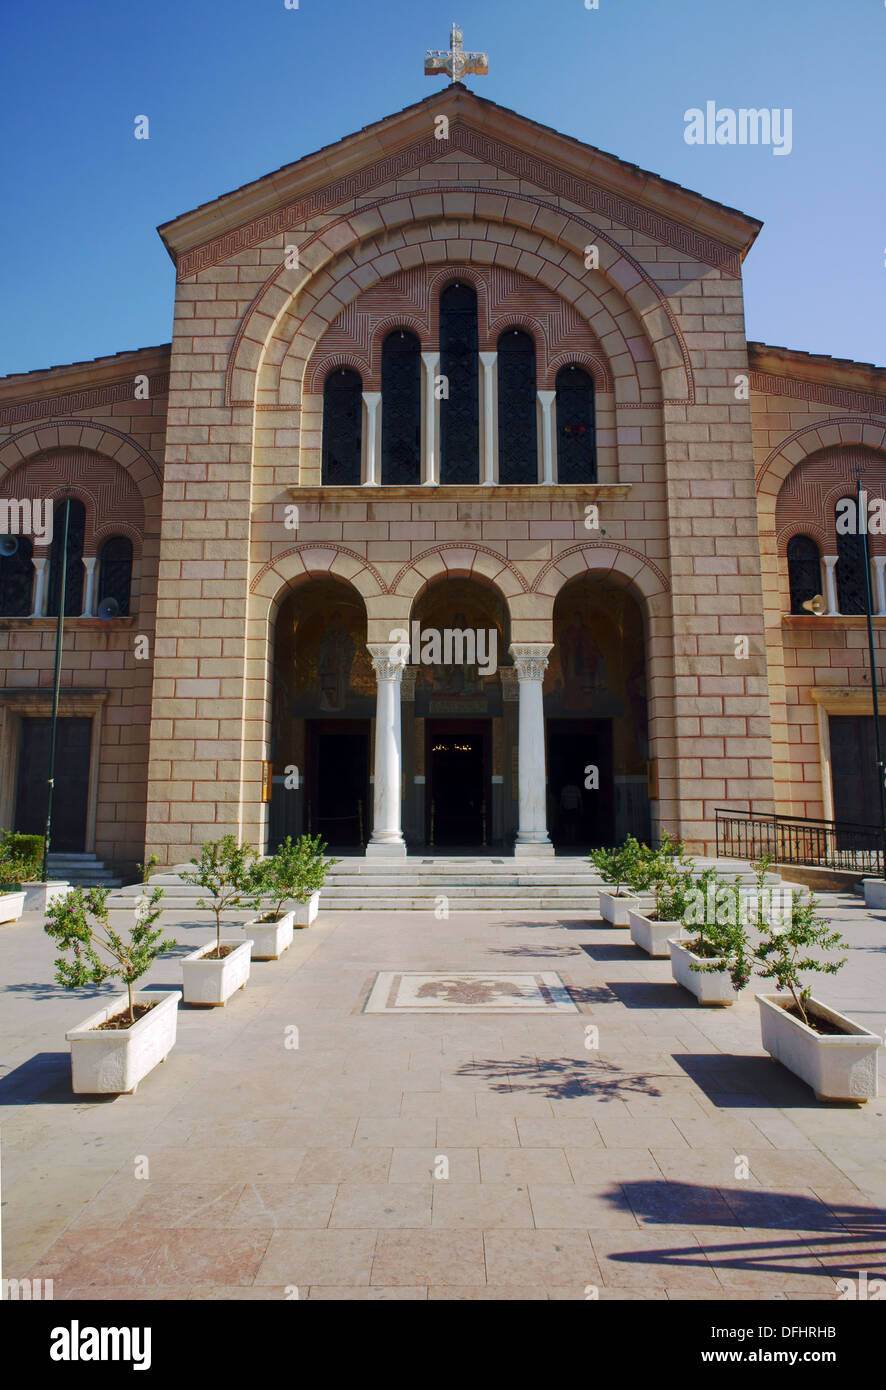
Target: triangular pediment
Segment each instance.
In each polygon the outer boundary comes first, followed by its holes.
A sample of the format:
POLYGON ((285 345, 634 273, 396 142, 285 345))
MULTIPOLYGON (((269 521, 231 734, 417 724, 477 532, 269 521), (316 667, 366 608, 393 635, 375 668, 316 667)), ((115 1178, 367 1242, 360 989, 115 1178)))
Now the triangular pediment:
POLYGON ((513 178, 715 266, 734 271, 760 229, 758 221, 480 97, 455 83, 421 102, 160 226, 159 231, 183 278, 236 255, 238 251, 305 224, 310 218, 325 214, 459 152, 468 163, 494 167, 513 178), (437 122, 442 115, 449 121, 447 140, 436 137, 437 122))

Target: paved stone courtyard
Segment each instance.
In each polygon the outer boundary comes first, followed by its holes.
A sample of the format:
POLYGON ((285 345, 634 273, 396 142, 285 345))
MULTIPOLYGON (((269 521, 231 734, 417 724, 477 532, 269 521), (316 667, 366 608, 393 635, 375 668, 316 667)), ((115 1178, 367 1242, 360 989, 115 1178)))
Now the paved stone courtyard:
MULTIPOLYGON (((322 914, 278 962, 253 964, 249 986, 222 1010, 179 1009, 178 1045, 132 1096, 94 1100, 72 1095, 65 1031, 88 1016, 93 995, 70 995, 53 984, 52 950, 36 915, 0 930, 3 1072, 1 1083, 4 1275, 53 1278, 55 1298, 200 1299, 500 1299, 670 1298, 835 1299, 837 1278, 886 1274, 886 1097, 862 1107, 818 1106, 806 1088, 762 1054, 753 987, 729 1010, 701 1009, 671 980, 669 962, 649 960, 631 945, 627 932, 570 914, 453 914, 322 914), (579 1010, 495 1007, 497 987, 458 996, 463 975, 485 981, 562 980, 579 1010), (365 1010, 374 982, 405 973, 441 976, 440 1008, 365 1010)), ((867 914, 857 898, 825 897, 853 950, 842 974, 820 980, 820 994, 882 1035, 886 1015, 886 914, 867 914)), ((151 985, 178 987, 176 956, 211 936, 205 914, 168 914, 180 950, 155 964, 151 985)))

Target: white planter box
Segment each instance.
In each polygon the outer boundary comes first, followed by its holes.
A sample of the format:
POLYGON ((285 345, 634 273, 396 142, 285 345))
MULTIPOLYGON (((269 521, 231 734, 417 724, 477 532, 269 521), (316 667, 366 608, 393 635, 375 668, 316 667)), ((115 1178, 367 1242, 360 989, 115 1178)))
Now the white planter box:
POLYGON ((710 972, 693 971, 690 967, 693 963, 712 964, 710 959, 696 956, 679 940, 671 938, 668 943, 670 951, 672 972, 675 981, 693 994, 703 1006, 731 1006, 737 997, 727 969, 710 972))
POLYGON ((599 911, 602 918, 613 926, 624 927, 629 926, 629 912, 634 911, 640 912, 650 910, 653 905, 653 897, 647 894, 635 895, 624 893, 617 896, 611 892, 602 889, 599 893, 599 911))
POLYGON ((0 923, 16 922, 24 910, 26 895, 25 891, 14 891, 0 894, 0 923))
POLYGON ((66 895, 71 890, 71 885, 66 881, 35 881, 23 884, 22 889, 25 894, 25 902, 24 911, 28 912, 33 911, 45 912, 50 903, 66 895))
POLYGON ((160 1062, 165 1060, 176 1040, 177 1010, 182 993, 175 991, 137 991, 132 995, 135 1003, 157 1001, 152 1009, 129 1028, 97 1031, 96 1027, 128 1005, 128 994, 117 996, 77 1028, 65 1034, 71 1046, 72 1088, 75 1094, 130 1093, 135 1091, 140 1081, 160 1062))
MULTIPOLYGON (((205 960, 206 954, 216 948, 217 941, 214 936, 211 941, 182 959, 181 964, 185 1003, 200 1005, 223 1005, 236 991, 245 986, 250 974, 252 939, 238 942, 230 952, 221 959, 205 960)), ((230 941, 222 940, 222 945, 233 945, 230 941)))
POLYGON ((878 1096, 877 1056, 880 1039, 860 1025, 814 998, 809 1000, 813 1010, 846 1030, 844 1035, 821 1035, 785 1010, 793 1001, 789 994, 756 995, 760 1010, 762 1045, 765 1051, 809 1085, 819 1100, 844 1100, 861 1102, 878 1096))
POLYGON ((297 904, 294 910, 295 915, 294 919, 296 927, 305 927, 315 920, 318 914, 320 891, 313 892, 305 903, 297 904))
POLYGON ((886 908, 886 879, 869 877, 863 880, 863 887, 865 906, 876 910, 886 908))
POLYGON ((245 923, 242 930, 252 938, 253 944, 251 958, 255 960, 271 960, 279 958, 292 942, 293 938, 294 911, 288 911, 271 923, 255 920, 245 923))
POLYGON ((632 941, 653 958, 667 958, 669 954, 669 940, 680 934, 683 924, 679 921, 664 921, 654 920, 637 911, 631 910, 629 914, 630 933, 632 941))

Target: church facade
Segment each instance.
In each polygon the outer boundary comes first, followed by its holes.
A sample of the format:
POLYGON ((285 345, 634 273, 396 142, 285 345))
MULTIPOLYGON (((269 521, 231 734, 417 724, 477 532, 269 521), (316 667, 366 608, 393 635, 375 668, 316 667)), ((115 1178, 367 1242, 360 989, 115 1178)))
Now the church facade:
MULTIPOLYGON (((0 825, 42 830, 65 500, 71 499, 53 846, 127 867, 151 854, 173 865, 227 831, 264 849, 305 830, 346 852, 386 855, 468 848, 534 856, 670 830, 695 850, 714 848, 716 809, 858 821, 876 820, 863 552, 858 531, 838 528, 839 506, 861 476, 871 497, 886 486, 886 369, 747 342, 741 285, 759 222, 453 86, 159 228, 177 271, 172 344, 0 380, 0 506, 19 543, 0 559, 0 825), (49 509, 52 537, 32 523, 49 509)), ((869 535, 877 643, 886 624, 886 540, 869 535)))

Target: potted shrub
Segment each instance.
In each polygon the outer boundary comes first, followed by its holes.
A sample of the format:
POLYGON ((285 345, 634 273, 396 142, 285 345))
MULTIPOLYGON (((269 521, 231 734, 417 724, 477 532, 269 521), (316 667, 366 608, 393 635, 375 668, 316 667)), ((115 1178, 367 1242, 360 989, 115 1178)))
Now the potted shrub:
POLYGON ((810 1086, 818 1099, 863 1102, 878 1095, 877 1056, 880 1039, 859 1024, 812 996, 811 985, 803 985, 804 972, 835 974, 847 959, 828 959, 810 952, 834 952, 845 948, 847 943, 820 914, 817 901, 812 893, 793 903, 788 920, 763 920, 761 939, 753 954, 761 976, 776 981, 776 994, 758 994, 763 1049, 810 1086))
POLYGON ((197 899, 198 908, 215 912, 216 938, 182 959, 181 963, 185 1003, 200 1005, 221 1005, 247 982, 250 971, 252 939, 222 942, 221 917, 224 911, 256 907, 260 894, 256 880, 254 851, 247 845, 238 845, 234 836, 229 834, 214 842, 205 842, 201 847, 201 855, 193 870, 183 870, 180 876, 183 883, 203 888, 209 896, 197 899))
POLYGON ((50 902, 62 897, 68 892, 70 885, 63 881, 47 883, 40 880, 44 847, 43 836, 0 830, 0 922, 16 921, 23 911, 44 911, 50 902))
POLYGON ((320 890, 330 867, 338 861, 325 858, 326 843, 320 838, 303 835, 294 843, 288 835, 274 855, 258 863, 254 870, 256 886, 262 897, 270 899, 271 906, 264 914, 245 924, 243 929, 253 937, 252 959, 276 959, 291 944, 294 926, 308 926, 317 916, 320 890), (283 908, 287 901, 296 905, 284 913, 283 908))
POLYGON ((698 876, 684 912, 684 919, 687 929, 685 934, 668 940, 673 978, 706 1006, 727 1006, 733 1004, 736 994, 750 981, 751 967, 743 894, 740 883, 723 881, 712 867, 698 876))
POLYGON ((127 994, 114 997, 66 1036, 71 1046, 72 1090, 79 1094, 134 1092, 140 1082, 158 1063, 165 1060, 175 1042, 180 991, 137 991, 132 988, 159 955, 177 945, 174 940, 163 938, 163 929, 155 926, 161 908, 162 890, 156 889, 138 902, 132 926, 120 932, 109 925, 108 888, 74 888, 47 908, 45 932, 60 944, 62 954, 56 960, 56 980, 70 990, 100 984, 110 978, 119 978, 127 985, 127 994))
POLYGON ((629 926, 629 911, 652 906, 652 899, 647 895, 640 896, 637 891, 630 891, 633 886, 645 882, 646 866, 652 854, 648 847, 639 843, 635 837, 629 835, 619 848, 593 850, 590 856, 592 864, 611 887, 611 891, 602 888, 599 894, 599 911, 603 920, 614 926, 629 926))
POLYGON ((667 958, 670 952, 669 940, 682 932, 684 915, 689 907, 695 887, 692 868, 679 869, 670 861, 658 861, 651 880, 654 906, 646 913, 632 908, 629 912, 630 933, 632 941, 653 958, 667 958))

